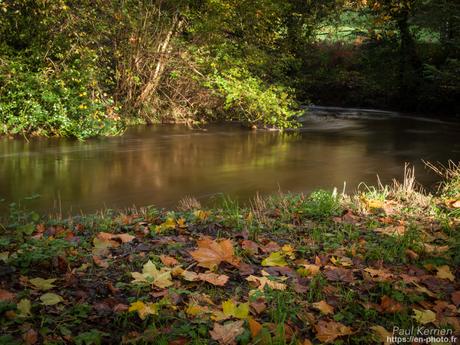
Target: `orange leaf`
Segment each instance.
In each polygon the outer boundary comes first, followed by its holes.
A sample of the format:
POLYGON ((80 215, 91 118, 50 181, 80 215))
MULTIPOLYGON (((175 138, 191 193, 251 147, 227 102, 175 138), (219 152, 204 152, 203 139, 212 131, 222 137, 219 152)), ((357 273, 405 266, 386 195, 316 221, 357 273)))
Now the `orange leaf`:
POLYGON ((214 273, 200 273, 199 275, 198 273, 198 278, 203 281, 205 281, 214 285, 219 286, 224 286, 227 282, 229 278, 229 277, 225 275, 221 275, 214 273))
POLYGON ((198 266, 207 268, 211 270, 216 267, 222 262, 227 262, 235 266, 239 265, 238 264, 238 260, 234 256, 233 243, 228 239, 222 240, 218 242, 213 240, 209 238, 205 238, 197 241, 198 249, 190 253, 194 259, 198 262, 198 266))
POLYGON ((160 258, 161 262, 166 266, 172 267, 179 264, 179 263, 174 257, 163 255, 161 255, 160 258))
POLYGON ((16 295, 6 290, 0 289, 0 301, 9 301, 14 300, 15 296, 16 295))
POLYGON ((248 321, 250 330, 252 337, 256 337, 260 332, 262 329, 262 325, 258 322, 255 320, 251 318, 249 318, 248 321))
POLYGON ((337 338, 343 336, 353 334, 350 328, 338 322, 332 321, 326 322, 328 321, 321 320, 315 325, 316 335, 319 340, 326 343, 334 341, 337 338))

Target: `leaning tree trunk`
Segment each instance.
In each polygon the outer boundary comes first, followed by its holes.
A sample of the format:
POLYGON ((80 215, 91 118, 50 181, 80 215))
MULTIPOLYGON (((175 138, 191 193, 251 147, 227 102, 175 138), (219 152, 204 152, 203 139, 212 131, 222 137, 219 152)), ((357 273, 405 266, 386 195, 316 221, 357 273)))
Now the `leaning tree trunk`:
POLYGON ((159 45, 157 51, 157 63, 144 87, 137 100, 137 104, 138 106, 144 102, 148 101, 156 92, 163 74, 166 65, 168 60, 168 57, 171 52, 171 41, 175 34, 179 32, 183 24, 183 19, 182 21, 177 14, 173 19, 170 27, 163 41, 159 45))

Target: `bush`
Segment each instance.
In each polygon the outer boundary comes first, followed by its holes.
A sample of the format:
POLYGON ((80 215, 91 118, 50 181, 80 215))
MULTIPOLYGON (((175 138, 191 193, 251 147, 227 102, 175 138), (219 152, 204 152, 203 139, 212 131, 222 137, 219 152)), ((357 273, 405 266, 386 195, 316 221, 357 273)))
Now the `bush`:
POLYGON ((279 85, 272 85, 268 86, 260 79, 252 75, 245 68, 231 68, 222 72, 216 72, 210 77, 210 81, 207 85, 217 91, 224 99, 224 109, 231 112, 231 116, 235 117, 244 124, 268 127, 281 129, 297 127, 296 117, 300 115, 300 112, 295 110, 298 107, 291 95, 292 90, 279 85))

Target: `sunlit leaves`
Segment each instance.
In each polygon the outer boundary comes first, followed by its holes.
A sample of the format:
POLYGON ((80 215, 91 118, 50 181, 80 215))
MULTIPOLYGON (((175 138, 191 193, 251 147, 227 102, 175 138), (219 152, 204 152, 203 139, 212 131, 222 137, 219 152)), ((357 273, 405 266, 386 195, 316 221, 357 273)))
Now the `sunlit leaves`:
POLYGON ((233 317, 241 319, 246 319, 249 315, 249 303, 241 303, 237 304, 232 300, 228 300, 222 303, 222 305, 223 312, 226 316, 231 317, 233 317))
POLYGON ((284 254, 283 252, 273 252, 266 258, 262 261, 262 265, 265 266, 269 266, 273 267, 277 266, 279 267, 283 267, 288 265, 285 259, 284 254))
POLYGON ((145 303, 142 301, 136 301, 131 304, 128 310, 130 312, 137 312, 140 318, 143 320, 149 315, 157 315, 158 313, 158 305, 155 303, 145 303))
POLYGON ((336 338, 352 334, 352 330, 348 327, 338 322, 321 320, 315 325, 316 337, 322 342, 328 343, 334 341, 336 338))
POLYGON ((31 310, 31 303, 29 299, 21 299, 17 305, 18 315, 20 317, 27 317, 32 315, 31 310))
POLYGON ((233 244, 232 244, 231 240, 226 239, 219 241, 214 241, 209 238, 205 238, 197 241, 198 248, 190 253, 195 260, 197 261, 199 266, 207 268, 211 270, 217 267, 220 263, 225 262, 229 263, 233 265, 237 265, 238 261, 234 254, 233 244))
POLYGON ((423 310, 415 309, 413 310, 415 315, 413 316, 415 320, 419 323, 424 325, 430 323, 434 322, 436 319, 436 315, 433 311, 429 310, 423 310))

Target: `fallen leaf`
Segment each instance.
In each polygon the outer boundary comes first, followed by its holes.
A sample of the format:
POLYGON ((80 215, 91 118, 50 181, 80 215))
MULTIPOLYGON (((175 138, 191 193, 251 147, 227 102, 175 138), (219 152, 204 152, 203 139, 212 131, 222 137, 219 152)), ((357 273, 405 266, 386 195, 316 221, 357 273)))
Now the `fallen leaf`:
POLYGON ((60 296, 54 293, 44 293, 40 298, 40 299, 44 305, 50 306, 55 305, 59 303, 64 301, 64 299, 60 296))
POLYGON ((299 269, 299 274, 301 274, 303 276, 316 276, 320 271, 320 266, 313 264, 302 264, 303 267, 299 269))
POLYGON ((237 304, 232 300, 230 299, 222 303, 222 309, 224 314, 228 317, 233 317, 241 319, 246 319, 249 315, 249 303, 241 303, 237 304))
POLYGON ((336 338, 352 334, 352 332, 350 328, 338 322, 321 320, 315 325, 316 337, 321 341, 327 343, 334 341, 336 338))
POLYGON ((388 345, 392 343, 388 341, 393 335, 393 334, 388 331, 383 327, 379 325, 378 325, 370 327, 370 328, 380 339, 384 345, 388 345))
POLYGON ((395 313, 400 311, 403 309, 402 305, 394 300, 388 296, 384 295, 381 299, 381 301, 380 308, 381 306, 383 312, 391 313, 395 313))
POLYGON ((323 299, 322 301, 314 303, 313 304, 314 307, 319 310, 324 314, 333 314, 334 310, 334 308, 325 301, 323 299))
POLYGON ((424 325, 436 321, 436 315, 433 311, 429 310, 419 310, 415 309, 413 310, 415 314, 414 316, 413 316, 416 321, 424 325))
POLYGON ((38 332, 31 328, 25 332, 22 337, 26 345, 32 345, 38 342, 38 332))
POLYGON ((457 292, 453 292, 451 295, 452 302, 458 307, 460 304, 460 291, 456 291, 457 292))
POLYGON ((285 284, 281 283, 271 280, 267 277, 257 277, 252 275, 246 278, 247 281, 256 283, 258 285, 258 289, 262 291, 264 290, 265 286, 267 286, 273 289, 278 290, 285 290, 287 286, 285 284))
POLYGON ((173 285, 171 274, 171 270, 164 268, 158 271, 155 265, 150 259, 146 264, 144 264, 142 273, 136 272, 132 272, 131 274, 134 279, 131 283, 149 283, 154 285, 160 288, 165 288, 173 285))
POLYGON ((243 240, 241 244, 241 247, 245 250, 251 254, 257 254, 257 253, 259 249, 259 245, 253 241, 249 240, 243 240))
POLYGON ((138 301, 131 303, 131 304, 128 310, 130 312, 136 311, 141 319, 144 320, 149 315, 157 315, 158 313, 158 307, 156 303, 147 303, 147 304, 142 301, 138 301))
POLYGON ((99 256, 97 255, 93 255, 92 257, 95 264, 100 267, 103 268, 107 268, 109 267, 109 263, 103 259, 99 256))
POLYGON ((234 255, 234 251, 232 242, 228 239, 222 240, 218 242, 210 239, 211 238, 206 238, 197 241, 198 248, 190 253, 194 259, 198 262, 198 266, 204 267, 212 270, 218 266, 222 262, 226 262, 231 264, 237 266, 238 262, 234 255))
POLYGON ((179 264, 179 262, 174 258, 170 256, 165 255, 161 255, 160 258, 161 262, 166 266, 172 267, 179 264))
POLYGON ((373 281, 380 282, 385 282, 390 280, 393 276, 393 275, 386 270, 382 269, 379 269, 367 268, 363 270, 368 273, 370 273, 369 274, 373 281))
POLYGON ((15 296, 16 295, 6 290, 2 289, 0 289, 0 301, 10 301, 14 300, 15 296))
POLYGON ((295 260, 295 249, 289 244, 285 244, 287 245, 283 245, 283 247, 281 249, 285 256, 286 256, 293 260, 294 258, 295 260))
POLYGON ((36 278, 32 278, 34 279, 30 279, 29 281, 36 289, 44 291, 49 290, 55 287, 56 286, 52 284, 57 280, 55 279, 50 279, 36 278))
POLYGON ((244 332, 243 325, 244 321, 240 320, 240 321, 231 322, 221 325, 218 323, 214 323, 214 328, 210 332, 212 339, 217 341, 220 345, 232 345, 236 343, 235 339, 244 332))
POLYGON ((258 322, 252 318, 249 318, 248 321, 249 327, 251 334, 252 337, 254 338, 259 334, 262 329, 262 325, 258 322))
POLYGON ((277 267, 283 267, 288 265, 282 252, 272 252, 269 256, 262 261, 262 266, 277 267))
POLYGON ((451 281, 455 281, 455 277, 452 273, 449 267, 450 266, 444 265, 443 266, 437 267, 436 268, 437 272, 436 276, 441 279, 447 279, 451 281))
POLYGON ((128 233, 119 234, 115 234, 103 232, 99 232, 97 235, 98 238, 104 241, 118 239, 123 243, 127 243, 132 241, 135 237, 135 236, 127 234, 128 233))
POLYGON ((168 217, 165 222, 161 224, 154 227, 155 231, 158 233, 171 229, 175 229, 176 225, 176 221, 172 217, 168 217))
POLYGON ((21 299, 19 303, 17 305, 17 310, 19 311, 19 315, 17 316, 23 317, 27 317, 32 315, 31 310, 31 304, 30 300, 26 299, 21 299))
POLYGON ((227 282, 229 278, 229 277, 225 275, 221 275, 214 273, 209 272, 207 273, 202 273, 198 274, 198 278, 201 280, 217 286, 224 286, 227 282))
POLYGON ((324 273, 326 277, 329 281, 343 282, 352 283, 354 280, 353 273, 350 269, 332 267, 329 266, 325 269, 324 273))

